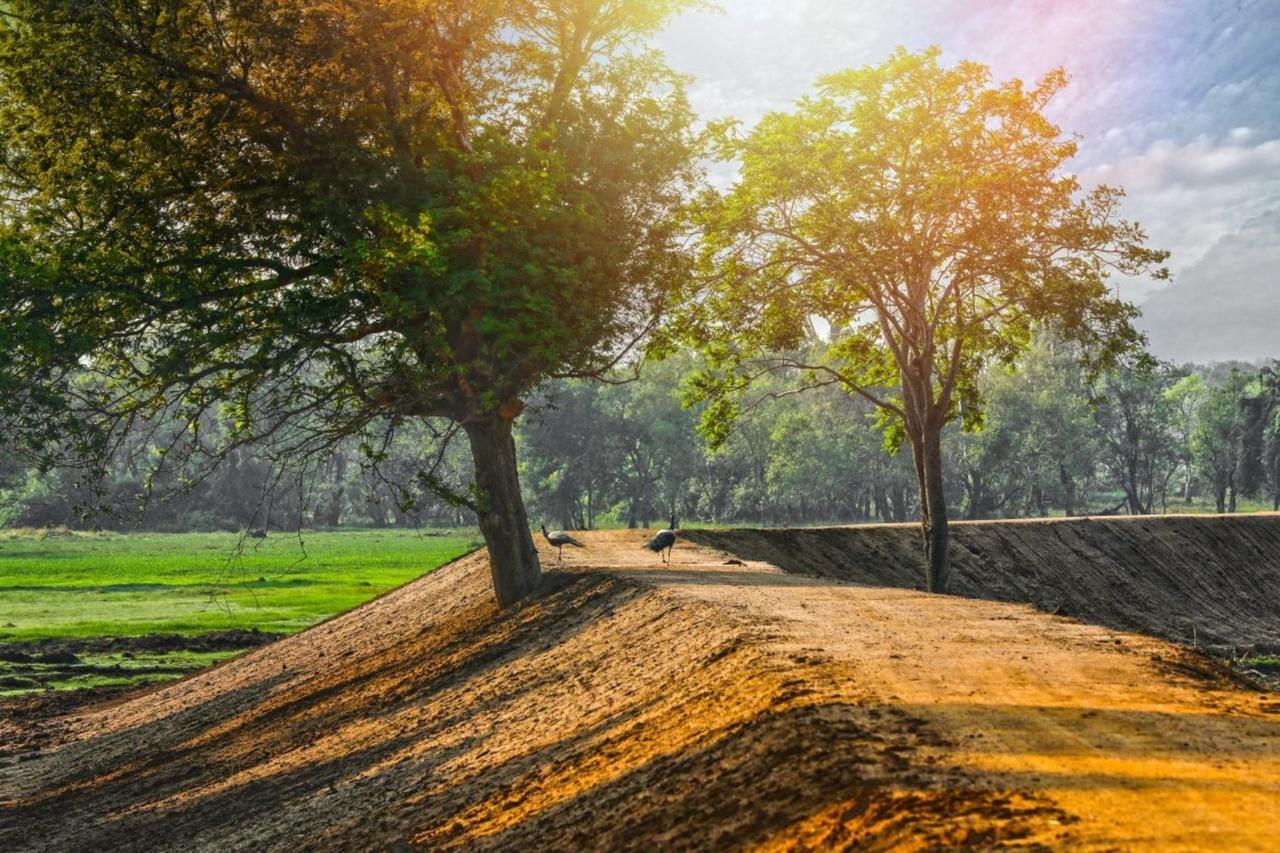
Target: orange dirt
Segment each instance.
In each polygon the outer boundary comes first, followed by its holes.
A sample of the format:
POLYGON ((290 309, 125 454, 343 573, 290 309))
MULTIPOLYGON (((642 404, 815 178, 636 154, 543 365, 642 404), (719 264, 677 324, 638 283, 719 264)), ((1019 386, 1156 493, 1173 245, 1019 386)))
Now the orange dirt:
POLYGON ((514 613, 499 613, 491 603, 484 554, 473 555, 332 621, 173 685, 51 721, 42 750, 0 757, 0 849, 303 849, 421 847, 602 849, 633 848, 929 848, 947 845, 1266 849, 1277 845, 1273 820, 1280 808, 1280 697, 1240 690, 1204 659, 1158 640, 1050 616, 1024 605, 935 596, 784 573, 765 563, 732 564, 726 552, 682 542, 669 569, 640 547, 644 532, 587 533, 587 550, 570 552, 539 598, 514 613))

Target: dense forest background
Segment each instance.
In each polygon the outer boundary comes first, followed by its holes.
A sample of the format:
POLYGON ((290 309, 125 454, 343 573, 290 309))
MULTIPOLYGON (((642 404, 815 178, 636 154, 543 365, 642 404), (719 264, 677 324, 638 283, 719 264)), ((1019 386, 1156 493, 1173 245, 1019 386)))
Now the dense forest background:
MULTIPOLYGON (((918 519, 917 493, 909 453, 888 443, 870 404, 830 386, 794 394, 797 377, 776 377, 753 392, 728 443, 713 453, 699 434, 700 409, 681 403, 686 380, 700 368, 696 354, 681 353, 612 382, 560 381, 543 388, 521 419, 517 441, 531 519, 559 527, 646 526, 675 514, 687 522, 797 525, 918 519)), ((985 371, 982 428, 965 434, 954 423, 946 435, 947 495, 956 516, 972 519, 1204 510, 1224 512, 1280 507, 1280 364, 1159 365, 1152 371, 1119 370, 1093 378, 1082 373, 1074 347, 1045 335, 1014 370, 999 365, 985 371)), ((0 527, 54 526, 165 530, 270 529, 470 525, 470 511, 436 493, 466 490, 472 477, 463 441, 444 445, 432 425, 406 427, 377 449, 355 435, 319 464, 295 466, 268 447, 238 446, 205 469, 169 471, 160 462, 177 439, 160 423, 140 424, 103 472, 63 468, 41 473, 0 447, 0 527)), ((212 420, 205 430, 227 428, 212 420)))

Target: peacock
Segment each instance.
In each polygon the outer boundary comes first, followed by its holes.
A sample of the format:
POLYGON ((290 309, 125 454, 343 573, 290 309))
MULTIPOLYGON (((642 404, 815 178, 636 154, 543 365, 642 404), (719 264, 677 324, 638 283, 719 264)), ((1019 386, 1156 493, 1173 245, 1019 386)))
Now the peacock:
POLYGON ((644 546, 650 550, 663 555, 663 561, 668 564, 670 553, 677 539, 677 517, 673 514, 671 518, 670 527, 660 531, 644 546))
POLYGON ((558 561, 562 561, 562 550, 565 545, 569 545, 580 548, 585 548, 584 543, 573 537, 569 534, 563 531, 555 531, 549 532, 545 524, 541 524, 541 530, 543 535, 550 544, 558 548, 558 561))

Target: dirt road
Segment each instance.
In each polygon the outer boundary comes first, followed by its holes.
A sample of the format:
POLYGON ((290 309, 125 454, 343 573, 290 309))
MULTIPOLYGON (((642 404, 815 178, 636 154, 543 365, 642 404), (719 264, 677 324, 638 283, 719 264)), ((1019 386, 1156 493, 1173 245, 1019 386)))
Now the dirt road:
POLYGON ((0 725, 0 849, 362 849, 391 847, 609 849, 926 849, 944 845, 1257 850, 1276 846, 1274 817, 1280 810, 1280 697, 1239 690, 1199 659, 1163 642, 1049 616, 1024 606, 859 586, 796 575, 682 542, 669 569, 639 546, 643 533, 589 533, 586 550, 569 552, 539 598, 514 613, 493 607, 483 554, 473 555, 321 626, 140 697, 50 721, 40 750, 4 748, 14 740, 0 725))
MULTIPOLYGON (((951 524, 952 591, 964 597, 1035 605, 1048 612, 1073 616, 1090 623, 1153 636, 1221 654, 1280 655, 1280 513, 1197 515, 956 521, 951 524)), ((785 571, 881 587, 922 588, 919 524, 875 524, 839 527, 700 530, 687 532, 700 543, 770 562, 785 571)))
POLYGON ((885 704, 925 720, 948 744, 931 749, 928 758, 959 769, 996 787, 1044 795, 1074 819, 1069 838, 1078 845, 1104 847, 1280 849, 1275 819, 1280 817, 1280 696, 1238 690, 1206 661, 1160 641, 1050 616, 1030 607, 889 589, 837 584, 784 573, 767 563, 725 566, 729 555, 686 545, 668 571, 617 569, 631 577, 733 612, 745 622, 775 631, 774 643, 823 656, 885 704))

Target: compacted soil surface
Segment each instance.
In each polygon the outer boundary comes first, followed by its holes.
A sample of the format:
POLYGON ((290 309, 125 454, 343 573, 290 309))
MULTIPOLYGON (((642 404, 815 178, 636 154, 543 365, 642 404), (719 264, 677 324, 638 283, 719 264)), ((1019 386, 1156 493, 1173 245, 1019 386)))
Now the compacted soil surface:
POLYGON ((681 542, 669 567, 640 547, 644 532, 584 533, 587 549, 568 552, 537 598, 505 614, 492 604, 485 554, 478 552, 331 621, 162 688, 46 717, 35 740, 29 722, 0 720, 0 850, 539 848, 564 849, 932 849, 946 846, 1105 849, 1274 849, 1280 802, 1280 696, 1244 687, 1210 659, 1163 640, 1046 613, 1025 604, 951 597, 786 572, 747 549, 681 542))
MULTIPOLYGON (((1280 513, 1243 515, 1192 515, 1035 519, 951 523, 953 591, 962 596, 1032 604, 1051 612, 1106 626, 1150 634, 1226 657, 1280 656, 1280 513)), ((787 571, 889 587, 918 588, 922 581, 919 524, 877 524, 826 528, 689 531, 699 542, 766 560, 787 571)))

